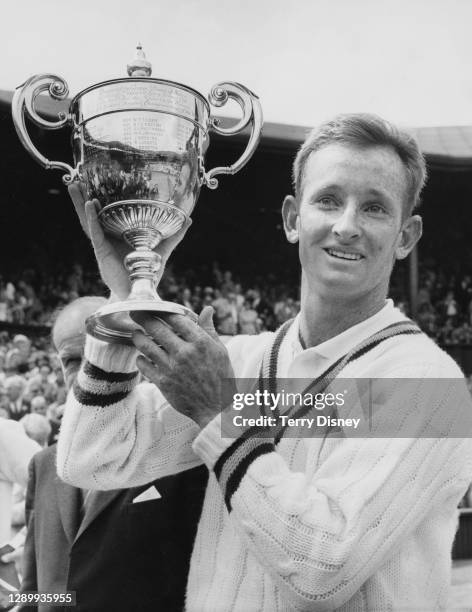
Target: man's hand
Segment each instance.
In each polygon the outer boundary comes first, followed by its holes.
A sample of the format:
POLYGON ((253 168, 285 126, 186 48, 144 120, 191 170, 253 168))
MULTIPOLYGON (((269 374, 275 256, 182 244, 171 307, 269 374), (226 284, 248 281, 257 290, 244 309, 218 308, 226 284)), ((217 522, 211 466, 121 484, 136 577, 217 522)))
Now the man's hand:
POLYGON ((0 561, 3 563, 7 563, 14 562, 15 564, 17 573, 21 573, 22 558, 24 551, 24 545, 22 545, 12 551, 1 556, 0 561))
MULTIPOLYGON (((98 219, 98 212, 100 208, 98 200, 86 201, 85 186, 81 183, 73 183, 68 190, 83 230, 91 240, 101 276, 113 295, 121 300, 127 297, 131 289, 129 276, 123 262, 125 255, 131 251, 131 247, 123 240, 119 240, 104 234, 98 219)), ((155 250, 162 258, 157 280, 159 282, 164 270, 167 259, 183 238, 188 228, 191 224, 189 217, 180 230, 175 234, 159 243, 155 250)))
POLYGON ((133 333, 133 341, 137 349, 142 353, 137 360, 137 365, 142 374, 158 387, 174 409, 192 419, 202 428, 231 403, 235 388, 233 371, 226 348, 219 339, 212 322, 213 308, 205 307, 200 316, 198 326, 187 317, 180 315, 166 315, 166 323, 149 315, 131 314, 132 318, 146 330, 147 336, 139 330, 133 333))

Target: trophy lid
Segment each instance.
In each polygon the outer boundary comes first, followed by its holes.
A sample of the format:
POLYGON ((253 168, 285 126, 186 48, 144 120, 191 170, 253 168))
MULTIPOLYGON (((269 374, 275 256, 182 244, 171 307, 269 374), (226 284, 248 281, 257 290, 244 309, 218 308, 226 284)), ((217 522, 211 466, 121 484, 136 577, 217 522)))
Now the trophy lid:
POLYGON ((127 65, 127 72, 130 77, 147 77, 151 76, 152 71, 152 67, 151 63, 147 60, 143 51, 141 43, 137 44, 134 60, 127 65))

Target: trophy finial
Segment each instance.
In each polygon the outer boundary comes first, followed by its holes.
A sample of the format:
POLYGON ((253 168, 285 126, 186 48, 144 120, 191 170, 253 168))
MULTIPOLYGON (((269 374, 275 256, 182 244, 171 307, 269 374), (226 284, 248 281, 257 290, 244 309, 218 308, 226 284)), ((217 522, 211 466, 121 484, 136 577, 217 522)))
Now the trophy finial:
POLYGON ((130 77, 140 77, 144 76, 147 77, 151 76, 152 71, 152 67, 151 63, 147 60, 143 51, 141 43, 137 44, 135 56, 132 62, 127 65, 127 72, 130 77))

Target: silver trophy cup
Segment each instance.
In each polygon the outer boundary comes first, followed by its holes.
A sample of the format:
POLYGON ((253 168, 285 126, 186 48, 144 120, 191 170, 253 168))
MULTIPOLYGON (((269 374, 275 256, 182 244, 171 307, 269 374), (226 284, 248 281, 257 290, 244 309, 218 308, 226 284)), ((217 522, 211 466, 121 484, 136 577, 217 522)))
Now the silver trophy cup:
POLYGON ((132 332, 136 327, 129 316, 129 312, 195 314, 179 304, 162 300, 157 293, 157 279, 162 260, 154 250, 162 240, 177 233, 193 210, 202 184, 214 190, 218 185, 217 174, 236 174, 245 165, 254 153, 260 138, 263 120, 260 103, 256 95, 240 84, 232 82, 220 82, 212 88, 208 100, 193 88, 172 81, 150 78, 151 66, 138 44, 135 60, 127 66, 129 77, 105 81, 91 86, 77 94, 71 101, 68 113, 59 114, 59 121, 49 121, 40 116, 35 108, 36 97, 46 90, 53 99, 62 100, 68 96, 68 84, 59 76, 48 74, 34 75, 16 90, 12 103, 12 114, 16 130, 24 147, 44 168, 64 170, 63 183, 82 182, 88 199, 96 198, 100 204, 99 218, 105 232, 127 242, 132 250, 123 261, 130 275, 131 291, 126 300, 108 304, 97 311, 87 322, 87 331, 99 339, 114 343, 130 343, 132 332), (69 126, 72 131, 72 148, 75 167, 60 161, 50 161, 39 152, 32 142, 25 125, 25 115, 42 128, 54 130, 69 126), (209 144, 209 131, 229 136, 239 133, 250 124, 251 128, 248 145, 234 165, 204 170, 204 156, 209 144), (211 114, 211 108, 224 106, 230 98, 241 106, 243 116, 237 124, 228 128, 220 127, 218 119, 211 114))

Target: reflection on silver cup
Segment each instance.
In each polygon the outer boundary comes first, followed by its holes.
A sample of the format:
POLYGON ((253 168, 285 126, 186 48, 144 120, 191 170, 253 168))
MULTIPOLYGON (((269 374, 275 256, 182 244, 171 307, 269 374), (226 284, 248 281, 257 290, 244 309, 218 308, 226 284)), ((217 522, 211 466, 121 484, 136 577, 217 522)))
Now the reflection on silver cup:
POLYGON ((35 111, 35 98, 44 90, 54 99, 66 99, 68 86, 61 77, 46 74, 33 76, 15 92, 12 107, 13 119, 19 138, 29 153, 46 169, 56 168, 66 172, 62 180, 67 184, 77 180, 83 183, 88 199, 96 198, 100 204, 99 219, 106 232, 127 242, 133 250, 125 257, 125 264, 130 274, 131 292, 126 300, 104 306, 88 320, 88 331, 104 341, 130 343, 131 331, 135 326, 127 314, 132 311, 168 312, 192 315, 182 305, 161 300, 156 290, 160 259, 154 250, 160 241, 176 233, 193 210, 202 185, 217 188, 217 174, 234 174, 246 164, 256 149, 262 129, 262 112, 258 98, 244 86, 229 81, 213 86, 208 100, 195 90, 175 82, 150 78, 151 67, 138 44, 136 58, 128 67, 129 77, 97 83, 77 94, 70 103, 69 112, 60 116, 57 122, 46 121, 35 111), (72 147, 75 166, 45 158, 34 146, 26 130, 25 114, 44 129, 58 129, 67 125, 72 128, 72 147), (208 146, 210 129, 226 136, 238 133, 251 124, 251 132, 246 149, 234 165, 205 171, 204 158, 208 146), (232 128, 221 128, 216 118, 211 116, 211 106, 221 107, 230 99, 236 100, 242 110, 243 118, 232 128))

